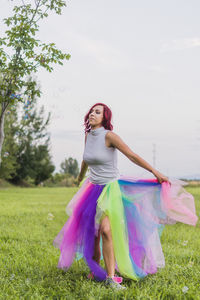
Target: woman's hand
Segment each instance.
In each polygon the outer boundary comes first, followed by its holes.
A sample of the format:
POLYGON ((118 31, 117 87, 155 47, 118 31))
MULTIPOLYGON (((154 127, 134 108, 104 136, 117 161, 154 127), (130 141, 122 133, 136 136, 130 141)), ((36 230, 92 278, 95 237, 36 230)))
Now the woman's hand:
POLYGON ((153 170, 152 172, 157 179, 159 183, 165 182, 169 182, 170 184, 168 177, 167 177, 158 171, 157 170, 153 170))

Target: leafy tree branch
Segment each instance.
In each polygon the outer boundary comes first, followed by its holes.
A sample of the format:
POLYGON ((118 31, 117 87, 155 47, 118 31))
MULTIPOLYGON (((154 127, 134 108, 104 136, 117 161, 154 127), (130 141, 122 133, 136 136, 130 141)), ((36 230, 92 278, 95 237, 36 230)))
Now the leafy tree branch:
POLYGON ((22 5, 16 6, 13 7, 13 15, 3 20, 8 29, 5 32, 5 36, 0 37, 0 164, 1 162, 1 153, 4 137, 4 115, 8 107, 19 101, 24 102, 27 97, 41 96, 41 91, 32 78, 32 74, 38 72, 39 68, 43 68, 52 73, 54 64, 58 64, 63 65, 63 62, 70 59, 70 54, 64 53, 56 47, 55 42, 45 43, 38 39, 37 35, 39 31, 39 22, 48 17, 50 11, 60 15, 62 10, 66 5, 66 2, 62 0, 35 0, 35 2, 22 0, 22 5))

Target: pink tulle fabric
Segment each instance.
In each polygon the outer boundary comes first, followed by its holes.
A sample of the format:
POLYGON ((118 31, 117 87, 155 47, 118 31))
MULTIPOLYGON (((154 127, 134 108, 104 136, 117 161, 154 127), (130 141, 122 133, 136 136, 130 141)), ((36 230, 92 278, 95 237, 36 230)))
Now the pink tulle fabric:
POLYGON ((92 184, 88 178, 86 180, 70 202, 67 207, 67 214, 70 216, 65 225, 54 240, 54 245, 59 248, 61 252, 58 267, 64 269, 68 269, 78 253, 84 259, 97 280, 105 280, 107 275, 105 270, 93 260, 94 252, 94 243, 100 221, 103 214, 108 215, 110 220, 116 262, 118 270, 122 275, 136 280, 157 272, 158 268, 164 267, 165 262, 160 240, 160 236, 165 224, 172 224, 179 222, 195 226, 198 219, 195 212, 194 197, 183 188, 183 182, 178 180, 172 180, 159 184, 156 179, 141 179, 121 176, 119 180, 103 185, 92 184))

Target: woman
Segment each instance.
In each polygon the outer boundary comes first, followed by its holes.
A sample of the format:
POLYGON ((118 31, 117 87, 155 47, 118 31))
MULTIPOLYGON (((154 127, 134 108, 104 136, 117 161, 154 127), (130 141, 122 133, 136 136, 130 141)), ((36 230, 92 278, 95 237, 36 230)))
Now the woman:
POLYGON ((160 242, 160 237, 164 224, 174 223, 178 221, 193 225, 197 222, 193 197, 183 189, 178 181, 169 183, 168 178, 159 172, 143 159, 132 151, 122 140, 119 136, 112 132, 113 127, 111 123, 112 112, 103 102, 93 105, 85 117, 85 146, 80 173, 78 177, 78 183, 82 181, 89 166, 90 175, 84 182, 79 190, 67 206, 67 212, 70 217, 54 241, 54 245, 60 248, 61 253, 58 266, 63 269, 69 268, 76 254, 82 255, 91 270, 90 277, 100 281, 105 280, 106 284, 115 289, 122 289, 121 282, 123 278, 115 276, 115 269, 126 277, 137 280, 149 274, 155 273, 159 267, 164 267, 164 258, 160 242), (120 176, 117 167, 117 149, 134 163, 151 172, 157 178, 150 180, 141 180, 120 176), (101 257, 100 241, 101 237, 104 262, 106 271, 99 265, 101 257))

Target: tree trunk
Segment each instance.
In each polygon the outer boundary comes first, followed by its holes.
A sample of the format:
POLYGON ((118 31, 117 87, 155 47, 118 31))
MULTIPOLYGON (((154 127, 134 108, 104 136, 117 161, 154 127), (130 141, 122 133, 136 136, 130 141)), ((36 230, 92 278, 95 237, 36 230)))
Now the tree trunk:
POLYGON ((0 165, 1 167, 2 157, 1 159, 2 155, 2 148, 4 140, 4 122, 6 109, 6 105, 4 101, 2 104, 2 106, 0 118, 0 165))

